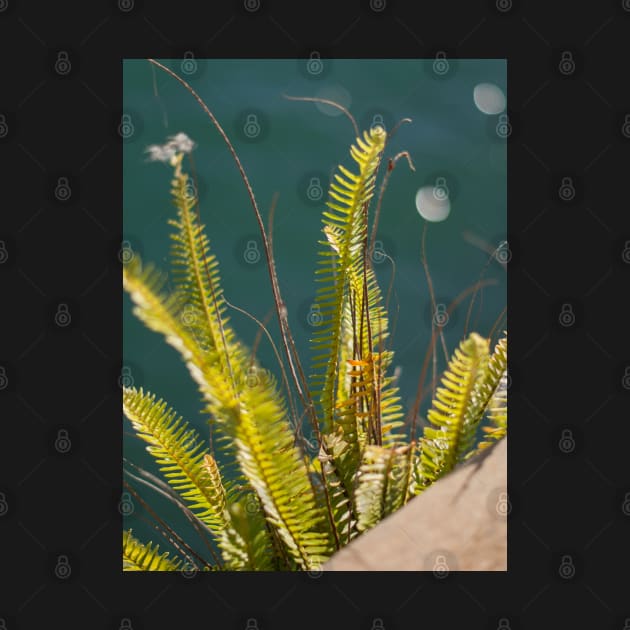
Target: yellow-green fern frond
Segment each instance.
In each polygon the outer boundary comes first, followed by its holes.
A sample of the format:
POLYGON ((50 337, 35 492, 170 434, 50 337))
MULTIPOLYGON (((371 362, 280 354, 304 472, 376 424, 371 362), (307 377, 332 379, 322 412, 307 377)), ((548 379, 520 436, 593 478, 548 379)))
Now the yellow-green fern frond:
POLYGON ((177 168, 171 190, 178 217, 168 221, 177 230, 170 235, 173 241, 171 258, 176 289, 180 294, 187 296, 184 314, 188 329, 193 332, 200 345, 214 354, 226 373, 230 372, 231 364, 237 362, 233 354, 238 354, 242 363, 243 352, 238 343, 225 315, 226 307, 220 280, 218 260, 210 251, 209 243, 204 231, 204 226, 199 224, 194 208, 196 201, 194 196, 190 194, 190 177, 177 168))
POLYGON ((488 417, 490 421, 490 426, 485 426, 481 429, 486 435, 487 440, 482 440, 479 444, 477 450, 482 450, 504 437, 507 433, 507 369, 505 369, 502 375, 497 388, 493 395, 488 408, 488 417))
POLYGON ((376 172, 385 143, 386 133, 382 128, 377 126, 370 133, 364 132, 363 138, 357 138, 350 151, 360 170, 357 175, 340 165, 329 193, 333 201, 327 201, 328 210, 323 213, 324 233, 327 239, 319 242, 327 247, 320 254, 319 268, 316 272, 316 280, 324 285, 317 290, 316 304, 323 319, 313 338, 313 348, 316 354, 313 360, 313 388, 321 408, 324 432, 330 432, 333 428, 335 398, 334 394, 339 376, 339 357, 342 341, 342 327, 344 295, 350 278, 351 268, 363 260, 367 225, 365 208, 373 194, 376 172))
POLYGON ((215 533, 221 532, 226 526, 225 510, 226 506, 226 495, 216 463, 207 450, 197 433, 161 400, 141 389, 123 388, 123 412, 130 421, 139 438, 148 443, 147 450, 155 460, 166 479, 185 501, 192 512, 215 533))
POLYGON ((374 526, 384 518, 402 506, 405 500, 410 475, 409 458, 406 452, 408 448, 390 449, 373 445, 368 445, 365 450, 358 476, 355 501, 358 515, 358 530, 364 531, 374 526))
POLYGON ((494 351, 487 361, 483 360, 479 365, 480 373, 472 392, 463 425, 461 438, 458 445, 457 462, 472 454, 476 432, 501 379, 507 368, 507 338, 503 337, 497 344, 494 351))
POLYGON ((407 444, 407 438, 405 434, 398 432, 400 428, 404 426, 404 422, 400 420, 404 415, 398 393, 399 389, 395 384, 396 378, 393 376, 384 376, 387 368, 390 365, 393 358, 393 352, 389 351, 383 351, 381 362, 380 405, 382 445, 388 448, 397 448, 407 444))
POLYGON ((138 255, 134 260, 123 268, 123 286, 130 296, 135 305, 134 314, 151 329, 164 335, 167 342, 180 352, 193 378, 199 386, 208 404, 208 409, 213 417, 232 418, 238 406, 238 394, 230 376, 216 360, 214 356, 200 345, 186 325, 183 299, 177 293, 166 296, 162 292, 165 282, 163 276, 151 266, 143 268, 138 255))
MULTIPOLYGON (((491 425, 482 427, 482 430, 493 442, 482 441, 475 450, 470 451, 468 457, 472 456, 479 450, 504 437, 507 431, 507 334, 498 341, 488 363, 487 377, 482 384, 480 391, 480 398, 484 403, 482 412, 485 411, 491 425)), ((474 435, 470 435, 468 442, 471 447, 474 435)))
POLYGON ((259 506, 253 501, 251 496, 246 496, 229 506, 230 522, 228 526, 222 533, 220 543, 223 559, 227 570, 238 571, 268 571, 277 569, 277 559, 270 532, 268 531, 264 516, 259 506))
POLYGON ((183 560, 175 558, 169 558, 169 552, 164 552, 159 555, 159 545, 145 544, 139 542, 136 538, 132 536, 132 529, 123 532, 123 551, 122 555, 123 563, 123 571, 178 571, 182 566, 183 560))
POLYGON ((477 404, 474 394, 485 377, 489 354, 489 341, 472 332, 467 339, 463 340, 455 351, 441 380, 443 387, 438 388, 427 417, 432 426, 425 427, 420 460, 419 481, 416 491, 421 491, 440 477, 453 469, 463 455, 462 446, 466 428, 465 424, 470 408, 475 409, 477 404))
MULTIPOLYGON (((336 540, 342 547, 359 534, 356 528, 356 515, 353 503, 354 485, 354 477, 360 460, 348 441, 344 439, 344 432, 342 427, 338 425, 336 433, 322 435, 323 444, 318 457, 318 466, 324 469, 325 475, 326 488, 333 514, 336 540)), ((318 503, 322 505, 326 499, 323 488, 321 488, 318 503)))
POLYGON ((326 528, 327 519, 324 510, 316 505, 314 492, 303 456, 294 444, 294 438, 282 399, 277 392, 274 378, 267 370, 256 369, 242 385, 239 410, 233 426, 233 434, 238 461, 243 472, 260 499, 268 521, 276 530, 291 557, 304 570, 309 570, 322 564, 331 552, 329 532, 326 528))

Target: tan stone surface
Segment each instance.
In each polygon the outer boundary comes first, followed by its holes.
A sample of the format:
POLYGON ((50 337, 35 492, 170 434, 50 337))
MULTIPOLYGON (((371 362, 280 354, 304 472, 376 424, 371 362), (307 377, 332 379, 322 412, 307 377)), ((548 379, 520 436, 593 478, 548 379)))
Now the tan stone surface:
POLYGON ((443 569, 456 570, 507 571, 507 565, 507 438, 497 444, 440 480, 402 508, 335 554, 323 567, 324 571, 391 570, 428 571, 443 569))

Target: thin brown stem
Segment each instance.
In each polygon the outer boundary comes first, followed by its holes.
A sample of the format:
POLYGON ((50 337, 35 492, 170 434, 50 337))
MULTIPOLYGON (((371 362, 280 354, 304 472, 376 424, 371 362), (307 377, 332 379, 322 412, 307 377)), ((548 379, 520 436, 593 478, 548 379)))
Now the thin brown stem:
POLYGON ((355 138, 359 136, 359 129, 355 119, 349 111, 342 105, 334 101, 328 99, 317 97, 297 97, 284 94, 284 98, 295 101, 316 102, 322 103, 336 108, 343 112, 349 119, 353 126, 355 134, 355 138))
POLYGON ((393 158, 389 158, 388 167, 382 181, 379 193, 371 235, 369 243, 369 257, 372 259, 375 243, 383 197, 391 174, 398 160, 402 157, 406 157, 411 170, 415 172, 415 168, 413 164, 410 156, 407 150, 399 153, 393 158))

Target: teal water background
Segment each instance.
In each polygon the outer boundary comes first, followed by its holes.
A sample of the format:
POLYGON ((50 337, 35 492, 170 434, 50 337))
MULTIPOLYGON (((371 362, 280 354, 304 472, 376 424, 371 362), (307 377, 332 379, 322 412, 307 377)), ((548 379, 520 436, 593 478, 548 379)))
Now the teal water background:
MULTIPOLYGON (((416 190, 444 178, 452 208, 446 221, 429 224, 426 240, 428 261, 438 303, 446 305, 478 279, 490 255, 463 239, 466 231, 496 247, 507 235, 507 172, 505 139, 495 132, 499 116, 482 114, 473 101, 473 88, 480 83, 494 83, 507 94, 506 60, 450 60, 446 74, 434 73, 433 60, 323 60, 319 74, 309 74, 306 60, 194 60, 194 65, 183 66, 181 61, 163 61, 193 86, 223 126, 239 155, 266 221, 274 193, 279 194, 274 223, 274 248, 280 285, 294 336, 306 370, 310 364, 309 338, 312 333, 315 264, 321 236, 321 215, 331 174, 338 163, 354 168, 348 152, 355 135, 349 120, 332 108, 286 100, 283 95, 336 97, 346 104, 362 130, 381 122, 389 132, 402 117, 413 121, 401 126, 386 148, 385 159, 408 150, 416 170, 412 172, 404 159, 397 163, 384 198, 377 246, 394 260, 396 269, 391 306, 397 316, 391 346, 396 352, 394 365, 401 367, 401 398, 406 410, 414 400, 419 372, 430 339, 432 311, 426 281, 420 261, 420 242, 424 223, 415 206, 416 190)), ((193 97, 177 81, 144 60, 126 60, 123 68, 124 110, 133 132, 124 139, 124 238, 143 259, 169 271, 169 218, 176 214, 170 200, 171 166, 146 161, 146 146, 165 143, 167 136, 183 131, 197 143, 194 156, 202 216, 212 248, 218 258, 226 298, 263 320, 273 306, 269 279, 257 224, 243 182, 223 140, 193 97)), ((198 392, 178 354, 132 316, 130 299, 125 295, 123 310, 123 358, 126 378, 165 399, 205 437, 208 433, 198 392)), ((484 274, 496 284, 486 287, 473 312, 473 329, 487 335, 506 304, 507 277, 503 267, 493 260, 484 274)), ((177 509, 146 489, 141 495, 189 540, 197 540, 177 509)), ((464 301, 452 314, 444 330, 449 354, 462 337, 469 299, 464 301)), ((164 549, 170 548, 146 523, 140 506, 134 502, 135 510, 125 521, 143 541, 158 541, 164 549)), ((130 424, 125 420, 124 456, 156 472, 141 443, 130 435, 130 424)), ((242 341, 251 346, 257 331, 254 322, 233 311, 231 321, 242 341)), ((386 293, 393 267, 386 258, 375 265, 382 290, 386 293)), ((263 340, 258 355, 264 365, 280 375, 269 344, 263 340)), ((276 321, 271 319, 270 331, 278 341, 276 321)), ((420 413, 424 416, 429 400, 425 400, 420 413)))

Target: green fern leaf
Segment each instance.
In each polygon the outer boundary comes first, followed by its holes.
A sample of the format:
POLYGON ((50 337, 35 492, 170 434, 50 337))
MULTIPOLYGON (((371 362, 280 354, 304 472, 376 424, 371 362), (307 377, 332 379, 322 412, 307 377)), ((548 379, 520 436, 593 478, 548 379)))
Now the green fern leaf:
MULTIPOLYGON (((480 450, 503 438, 507 432, 507 334, 497 343, 488 363, 487 378, 483 381, 482 399, 485 403, 483 407, 491 425, 482 427, 482 431, 490 438, 491 442, 481 441, 475 450, 471 451, 467 457, 471 457, 480 450)), ((471 435, 467 443, 472 443, 474 436, 471 435)))
POLYGON ((488 341, 475 333, 471 333, 468 338, 462 341, 450 361, 441 381, 443 386, 438 388, 428 415, 430 425, 425 428, 421 446, 420 466, 416 491, 421 491, 439 478, 453 469, 463 456, 463 449, 466 445, 468 428, 466 424, 471 409, 476 410, 479 401, 474 398, 487 375, 487 367, 489 351, 488 341))
POLYGON ((267 370, 258 369, 242 385, 239 410, 232 428, 238 460, 242 470, 259 497, 268 521, 275 529, 290 555, 301 569, 308 570, 320 566, 332 551, 324 510, 316 505, 314 492, 303 457, 294 445, 294 436, 287 418, 283 403, 276 390, 275 380, 267 370))
POLYGON ((159 555, 159 545, 145 544, 140 543, 137 539, 132 536, 132 529, 123 532, 123 571, 178 571, 182 566, 183 560, 175 558, 169 558, 169 552, 164 552, 159 555))
MULTIPOLYGON (((319 242, 328 248, 321 253, 320 267, 316 272, 316 281, 325 284, 317 290, 316 304, 323 319, 312 340, 312 346, 316 354, 313 360, 313 390, 318 396, 324 432, 329 433, 333 430, 335 399, 334 395, 339 375, 339 356, 342 343, 348 344, 348 340, 342 338, 343 303, 352 268, 362 264, 367 225, 365 208, 373 194, 376 172, 385 143, 386 134, 381 127, 375 127, 370 133, 364 132, 363 139, 357 138, 350 151, 352 157, 359 166, 358 176, 339 165, 339 174, 335 174, 336 183, 331 184, 330 196, 333 201, 327 201, 328 211, 323 212, 324 234, 327 240, 319 242)), ((340 369, 346 369, 343 363, 340 369)))
POLYGON ((225 315, 226 307, 220 282, 219 267, 217 259, 210 251, 209 241, 204 232, 204 226, 199 224, 195 210, 195 198, 190 196, 189 191, 190 178, 177 167, 171 190, 174 204, 177 209, 177 219, 170 219, 168 223, 177 230, 170 235, 173 242, 171 258, 176 289, 179 294, 186 297, 184 315, 187 327, 195 336, 199 344, 213 356, 227 375, 232 369, 232 363, 244 362, 244 351, 236 341, 234 332, 228 324, 229 320, 225 315))
POLYGON ((491 361, 493 371, 500 373, 500 378, 496 389, 493 393, 492 397, 488 406, 487 415, 490 422, 490 426, 483 426, 482 429, 489 440, 482 440, 477 447, 477 451, 483 450, 495 442, 503 438, 507 433, 507 341, 505 337, 497 343, 491 361))
POLYGON ((409 448, 391 449, 369 444, 364 451, 362 463, 357 477, 358 483, 356 490, 356 502, 358 517, 358 531, 364 531, 373 527, 384 518, 398 509, 403 505, 406 496, 410 473, 410 461, 406 452, 409 448))
POLYGON ((270 534, 262 512, 257 504, 253 502, 251 496, 233 503, 229 506, 230 522, 228 526, 222 533, 220 543, 223 558, 227 570, 240 571, 268 571, 277 569, 277 559, 270 534))
POLYGON ((226 494, 216 462, 207 451, 197 433, 161 400, 156 401, 155 396, 133 388, 123 388, 123 410, 140 439, 148 443, 147 451, 152 455, 168 482, 186 502, 191 510, 215 533, 219 533, 226 527, 226 494))

